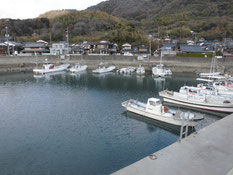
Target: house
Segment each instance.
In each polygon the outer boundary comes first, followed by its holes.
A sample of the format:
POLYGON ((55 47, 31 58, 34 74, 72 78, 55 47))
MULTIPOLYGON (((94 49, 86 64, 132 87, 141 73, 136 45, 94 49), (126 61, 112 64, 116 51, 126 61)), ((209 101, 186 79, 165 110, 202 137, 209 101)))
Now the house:
POLYGON ((48 45, 48 42, 47 42, 43 40, 38 40, 37 43, 45 43, 43 44, 48 45))
POLYGON ((128 43, 126 43, 122 45, 122 48, 121 53, 124 54, 128 54, 132 53, 132 45, 128 43))
POLYGON ((91 43, 86 42, 88 41, 83 41, 82 43, 78 43, 74 44, 71 45, 71 53, 74 54, 85 54, 92 53, 93 51, 94 45, 91 43))
POLYGON ((187 45, 195 45, 195 41, 187 39, 189 40, 186 41, 187 45))
POLYGON ((162 53, 163 51, 163 55, 174 55, 175 56, 177 52, 176 49, 176 44, 174 43, 163 43, 161 48, 160 49, 162 53))
POLYGON ((53 54, 60 55, 64 55, 69 54, 71 50, 69 46, 69 43, 62 41, 58 43, 53 43, 51 48, 50 49, 50 53, 53 54))
POLYGON ((81 46, 81 44, 73 44, 70 46, 71 50, 71 54, 84 54, 84 50, 81 46))
POLYGON ((93 51, 98 54, 108 54, 110 53, 112 48, 113 48, 114 44, 108 41, 101 41, 99 42, 94 44, 93 47, 93 51))
POLYGON ((223 57, 226 58, 233 58, 233 41, 228 41, 226 45, 226 47, 223 51, 223 57))
POLYGON ((138 47, 138 50, 139 54, 148 54, 148 47, 144 45, 142 45, 138 47))
POLYGON ((118 53, 119 49, 118 45, 116 44, 117 43, 113 44, 112 48, 109 49, 110 54, 112 55, 116 55, 118 53))
POLYGON ((7 45, 3 42, 1 43, 0 44, 0 56, 6 56, 7 54, 7 45))
POLYGON ((147 55, 149 50, 147 46, 143 45, 136 47, 134 47, 133 52, 135 55, 147 55))
POLYGON ((23 44, 12 41, 4 41, 6 42, 1 42, 0 45, 0 54, 1 56, 5 56, 9 54, 10 55, 17 55, 23 48, 22 49, 22 45, 23 44), (8 54, 8 50, 9 48, 9 52, 8 54))
POLYGON ((34 55, 36 53, 42 55, 44 53, 49 53, 49 49, 47 45, 48 44, 37 42, 27 42, 29 43, 25 43, 22 47, 23 47, 23 51, 22 49, 21 53, 30 55, 34 55))
POLYGON ((180 45, 180 52, 185 53, 201 53, 205 52, 203 48, 201 46, 197 45, 180 45))

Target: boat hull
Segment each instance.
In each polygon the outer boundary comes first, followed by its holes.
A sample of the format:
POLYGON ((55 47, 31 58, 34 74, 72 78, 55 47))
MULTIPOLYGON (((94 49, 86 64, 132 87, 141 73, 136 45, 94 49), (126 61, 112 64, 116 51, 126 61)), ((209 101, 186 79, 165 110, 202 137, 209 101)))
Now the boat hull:
POLYGON ((52 69, 33 69, 33 73, 37 75, 53 73, 57 72, 61 72, 67 70, 68 66, 69 67, 68 63, 67 65, 57 66, 52 69))
MULTIPOLYGON (((176 118, 166 117, 162 115, 158 115, 150 113, 144 110, 137 109, 130 106, 126 106, 122 104, 122 106, 126 108, 127 111, 137 114, 146 118, 154 119, 155 120, 169 124, 177 126, 181 126, 182 124, 182 120, 177 118, 176 120, 176 118)), ((188 125, 193 127, 194 125, 195 127, 196 123, 195 121, 189 121, 189 124, 188 125)))
POLYGON ((162 97, 163 97, 163 101, 169 103, 175 104, 188 107, 196 108, 204 110, 207 110, 216 112, 233 113, 233 106, 229 106, 225 107, 224 105, 212 105, 211 107, 211 104, 198 103, 198 104, 193 103, 186 100, 180 99, 176 99, 172 97, 167 96, 162 94, 159 95, 162 97))
POLYGON ((114 71, 116 67, 114 66, 109 67, 104 69, 97 69, 92 71, 92 72, 97 74, 106 73, 114 71))
POLYGON ((71 68, 70 71, 72 73, 77 73, 82 72, 87 70, 87 66, 82 66, 79 68, 71 68))

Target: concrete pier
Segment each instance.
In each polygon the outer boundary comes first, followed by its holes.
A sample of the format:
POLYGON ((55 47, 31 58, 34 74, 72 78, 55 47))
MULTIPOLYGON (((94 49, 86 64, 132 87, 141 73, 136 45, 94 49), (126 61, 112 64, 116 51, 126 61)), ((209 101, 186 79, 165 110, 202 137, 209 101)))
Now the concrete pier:
POLYGON ((190 136, 163 149, 133 164, 114 173, 114 175, 147 175, 151 174, 156 175, 219 175, 233 175, 233 114, 232 114, 222 119, 211 125, 204 128, 196 133, 191 134, 190 136))

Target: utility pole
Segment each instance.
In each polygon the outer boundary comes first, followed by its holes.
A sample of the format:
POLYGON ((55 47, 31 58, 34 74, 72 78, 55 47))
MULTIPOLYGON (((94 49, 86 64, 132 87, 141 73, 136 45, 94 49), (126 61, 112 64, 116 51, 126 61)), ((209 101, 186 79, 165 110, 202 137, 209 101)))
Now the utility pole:
POLYGON ((67 46, 67 52, 69 55, 69 28, 67 26, 66 32, 67 46))
POLYGON ((152 49, 151 38, 149 36, 149 51, 150 57, 152 54, 152 49))
POLYGON ((69 31, 68 26, 66 30, 66 35, 67 43, 69 43, 69 31))
POLYGON ((6 28, 6 32, 5 36, 7 40, 7 53, 8 57, 10 54, 9 41, 8 27, 6 25, 5 30, 6 28))

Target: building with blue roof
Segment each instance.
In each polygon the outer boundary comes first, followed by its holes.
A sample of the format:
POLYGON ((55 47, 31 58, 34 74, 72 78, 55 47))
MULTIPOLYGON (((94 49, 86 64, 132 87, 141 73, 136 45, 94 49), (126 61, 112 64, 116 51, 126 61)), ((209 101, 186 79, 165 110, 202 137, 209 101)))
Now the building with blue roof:
POLYGON ((202 53, 206 51, 199 45, 180 45, 180 50, 181 52, 192 53, 202 53))

